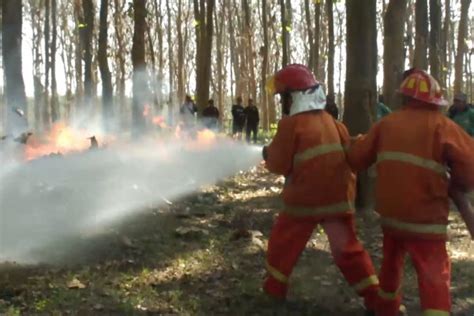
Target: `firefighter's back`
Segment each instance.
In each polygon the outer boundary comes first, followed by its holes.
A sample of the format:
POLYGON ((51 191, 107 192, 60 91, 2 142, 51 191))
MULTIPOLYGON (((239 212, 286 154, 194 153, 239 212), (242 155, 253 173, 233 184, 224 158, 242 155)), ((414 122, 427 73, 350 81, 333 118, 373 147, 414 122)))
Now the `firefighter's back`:
POLYGON ((344 146, 350 140, 346 128, 340 123, 334 120, 332 116, 324 111, 318 110, 295 115, 287 119, 294 120, 295 134, 294 132, 295 152, 292 173, 283 194, 285 203, 294 206, 330 208, 336 213, 338 208, 348 211, 354 198, 355 184, 355 176, 351 171, 345 159, 344 146))
POLYGON ((377 210, 384 216, 408 222, 421 223, 433 223, 446 224, 448 214, 448 187, 446 150, 444 140, 452 126, 451 122, 434 107, 427 106, 425 107, 406 107, 384 119, 379 124, 379 137, 377 141, 377 210))

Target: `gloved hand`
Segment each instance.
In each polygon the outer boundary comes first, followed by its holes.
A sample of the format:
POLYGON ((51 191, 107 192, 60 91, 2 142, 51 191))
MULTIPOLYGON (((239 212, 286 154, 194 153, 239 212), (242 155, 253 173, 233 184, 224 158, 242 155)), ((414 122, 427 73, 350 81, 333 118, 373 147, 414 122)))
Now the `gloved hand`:
POLYGON ((263 159, 266 161, 268 158, 268 150, 267 146, 263 146, 262 153, 263 159))

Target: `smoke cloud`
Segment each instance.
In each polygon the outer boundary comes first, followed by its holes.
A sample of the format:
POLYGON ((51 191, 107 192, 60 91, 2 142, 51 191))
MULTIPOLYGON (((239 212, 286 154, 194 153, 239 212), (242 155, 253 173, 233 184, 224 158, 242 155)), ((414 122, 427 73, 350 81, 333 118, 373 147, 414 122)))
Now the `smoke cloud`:
POLYGON ((225 139, 217 139, 210 143, 192 141, 164 140, 158 141, 154 139, 131 143, 116 143, 106 148, 62 156, 46 157, 27 162, 11 159, 11 153, 21 149, 21 144, 13 148, 6 146, 0 151, 0 162, 2 166, 0 173, 0 261, 34 262, 41 259, 34 256, 41 249, 61 239, 80 236, 82 232, 102 228, 128 219, 132 216, 144 211, 150 205, 158 206, 168 200, 176 199, 207 185, 256 165, 261 160, 260 149, 225 139))

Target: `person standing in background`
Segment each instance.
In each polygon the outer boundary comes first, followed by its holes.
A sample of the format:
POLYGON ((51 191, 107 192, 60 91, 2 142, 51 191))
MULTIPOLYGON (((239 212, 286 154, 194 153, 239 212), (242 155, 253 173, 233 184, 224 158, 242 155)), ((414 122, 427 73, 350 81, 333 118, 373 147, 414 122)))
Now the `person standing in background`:
POLYGON ((202 115, 203 121, 203 125, 207 128, 211 130, 217 131, 218 127, 218 122, 220 114, 218 109, 215 107, 213 98, 208 101, 208 106, 203 110, 202 115))
POLYGON ((232 136, 237 136, 240 140, 240 138, 242 134, 245 123, 246 117, 246 115, 244 111, 245 110, 242 104, 242 97, 238 96, 236 100, 237 102, 236 104, 232 105, 231 114, 232 112, 232 136))
POLYGON ((253 132, 253 142, 256 143, 257 141, 257 137, 259 121, 260 120, 259 115, 259 111, 257 107, 253 104, 253 99, 249 98, 248 100, 248 104, 244 111, 246 119, 246 139, 249 144, 251 139, 252 134, 253 132))

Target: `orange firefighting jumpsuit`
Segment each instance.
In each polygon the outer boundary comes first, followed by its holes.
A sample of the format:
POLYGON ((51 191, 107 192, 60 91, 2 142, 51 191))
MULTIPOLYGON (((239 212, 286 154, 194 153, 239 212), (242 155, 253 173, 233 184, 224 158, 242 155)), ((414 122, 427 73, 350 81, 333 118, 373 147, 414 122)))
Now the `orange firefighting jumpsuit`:
POLYGON ((377 315, 389 316, 398 314, 401 297, 400 288, 405 253, 410 255, 418 276, 421 305, 425 315, 449 315, 451 305, 450 298, 450 263, 445 244, 449 211, 448 190, 448 180, 446 176, 446 165, 450 168, 451 180, 455 186, 462 188, 473 188, 474 181, 474 142, 464 131, 442 114, 437 106, 411 100, 405 107, 380 121, 364 136, 355 142, 348 153, 348 163, 356 170, 364 170, 375 162, 377 167, 376 208, 381 217, 381 221, 384 234, 383 247, 384 256, 379 277, 380 281, 379 298, 376 309, 377 315))
POLYGON ((284 211, 280 213, 273 227, 268 245, 267 262, 268 276, 264 284, 264 290, 273 297, 286 298, 289 277, 315 226, 321 224, 328 237, 332 254, 337 265, 347 280, 359 294, 364 297, 368 309, 373 309, 377 295, 378 281, 370 257, 356 237, 353 214, 353 203, 355 192, 355 177, 347 163, 343 146, 349 142, 349 136, 345 126, 336 121, 324 110, 306 112, 283 118, 279 123, 276 135, 267 149, 266 167, 272 172, 284 175, 287 179, 283 192, 284 211))

